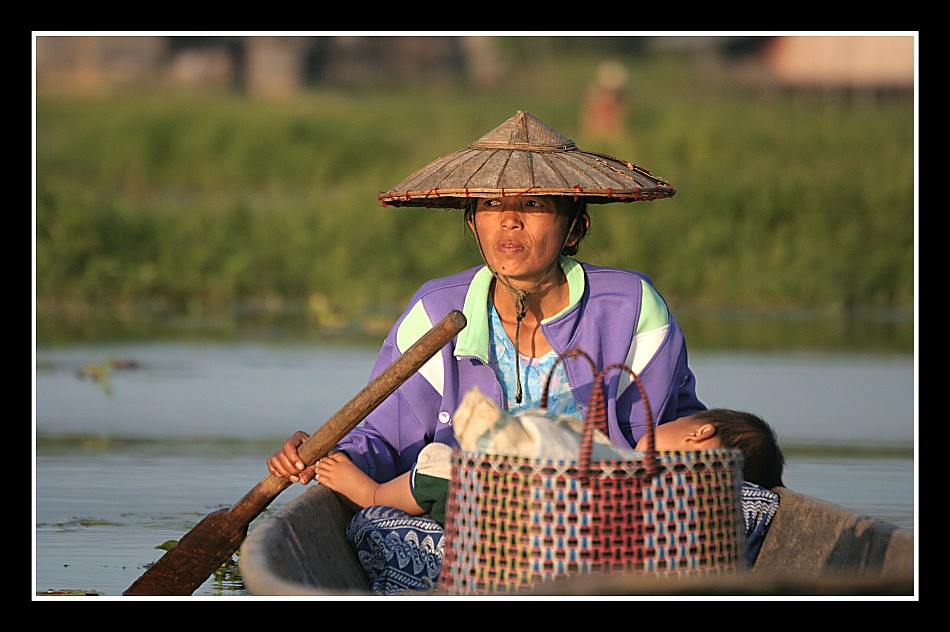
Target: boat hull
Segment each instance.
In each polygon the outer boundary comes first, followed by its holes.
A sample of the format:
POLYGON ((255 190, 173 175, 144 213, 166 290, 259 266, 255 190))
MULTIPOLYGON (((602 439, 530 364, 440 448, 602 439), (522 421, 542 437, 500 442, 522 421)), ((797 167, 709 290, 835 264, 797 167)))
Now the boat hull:
MULTIPOLYGON (((729 595, 875 595, 912 596, 916 594, 914 532, 880 520, 852 512, 836 505, 779 486, 780 504, 753 568, 740 573, 657 577, 641 574, 577 575, 535 585, 527 595, 702 595, 706 596, 729 595)), ((246 589, 253 595, 303 596, 370 595, 368 581, 344 532, 357 507, 330 489, 317 484, 263 519, 250 533, 241 547, 239 566, 246 589)))
POLYGON ((246 588, 251 595, 369 595, 368 581, 352 547, 344 535, 346 527, 355 512, 355 507, 345 499, 326 487, 315 484, 289 503, 281 507, 263 519, 249 534, 241 546, 239 558, 239 568, 246 588))

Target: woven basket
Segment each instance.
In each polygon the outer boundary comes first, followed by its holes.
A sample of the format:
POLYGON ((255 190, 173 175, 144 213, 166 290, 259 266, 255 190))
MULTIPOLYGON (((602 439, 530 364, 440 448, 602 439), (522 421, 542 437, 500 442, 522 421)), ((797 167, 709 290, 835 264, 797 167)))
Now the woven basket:
MULTIPOLYGON (((597 373, 577 461, 559 461, 454 450, 445 529, 445 554, 438 586, 443 594, 491 594, 524 591, 537 583, 571 575, 591 573, 636 573, 659 574, 734 573, 746 567, 746 543, 740 502, 743 464, 741 451, 721 449, 690 452, 656 452, 654 445, 654 426, 645 391, 636 373, 622 365, 612 365, 597 373), (619 369, 630 372, 639 389, 646 408, 649 440, 642 459, 591 461, 593 428, 606 429, 603 381, 608 372, 619 369)), ((593 363, 584 352, 573 351, 561 356, 581 356, 593 363)))

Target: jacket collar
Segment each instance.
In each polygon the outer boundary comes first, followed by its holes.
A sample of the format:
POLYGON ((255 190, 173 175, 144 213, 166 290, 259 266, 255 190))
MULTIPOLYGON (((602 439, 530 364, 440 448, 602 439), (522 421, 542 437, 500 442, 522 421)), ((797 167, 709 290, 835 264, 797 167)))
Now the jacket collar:
MULTIPOLYGON (((463 307, 463 313, 467 320, 467 326, 459 333, 455 350, 455 357, 475 356, 487 364, 489 360, 489 329, 487 303, 493 275, 487 266, 483 266, 474 276, 467 291, 463 307)), ((558 261, 567 278, 569 290, 569 302, 566 308, 559 313, 542 321, 542 326, 558 318, 577 304, 583 295, 586 285, 586 281, 582 265, 574 259, 561 255, 558 261)))

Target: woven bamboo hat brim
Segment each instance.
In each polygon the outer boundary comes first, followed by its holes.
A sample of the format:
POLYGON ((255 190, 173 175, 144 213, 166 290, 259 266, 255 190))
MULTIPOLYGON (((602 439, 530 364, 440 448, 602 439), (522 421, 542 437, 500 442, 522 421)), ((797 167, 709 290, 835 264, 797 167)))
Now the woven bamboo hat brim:
POLYGON ((379 200, 385 206, 407 206, 453 208, 464 208, 470 198, 534 195, 568 196, 597 204, 654 200, 673 196, 676 192, 669 183, 652 175, 647 170, 628 162, 607 155, 579 150, 573 142, 528 113, 519 111, 505 122, 464 149, 450 153, 426 165, 388 191, 379 194, 379 200))

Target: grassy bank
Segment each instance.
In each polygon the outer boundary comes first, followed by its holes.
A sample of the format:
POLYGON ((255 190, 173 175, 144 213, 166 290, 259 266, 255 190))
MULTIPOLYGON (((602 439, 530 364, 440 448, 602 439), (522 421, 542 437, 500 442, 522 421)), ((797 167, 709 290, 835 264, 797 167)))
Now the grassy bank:
POLYGON ((38 98, 36 112, 36 287, 38 343, 122 335, 174 335, 196 330, 234 336, 291 321, 303 331, 378 331, 386 327, 422 281, 481 261, 456 211, 381 208, 375 196, 431 160, 468 144, 519 110, 527 110, 588 149, 629 159, 672 183, 678 192, 672 200, 593 207, 593 229, 578 258, 648 272, 681 319, 697 332, 690 342, 704 348, 738 335, 746 347, 789 343, 831 347, 843 339, 904 351, 913 349, 914 265, 914 120, 911 102, 852 99, 842 95, 762 94, 679 59, 632 61, 627 134, 607 141, 584 137, 578 121, 584 92, 599 60, 580 57, 554 64, 524 63, 518 82, 489 91, 458 85, 412 85, 381 91, 317 89, 290 103, 263 103, 235 95, 125 94, 106 99, 38 98))
MULTIPOLYGON (((109 452, 133 452, 144 455, 156 455, 167 454, 173 445, 175 455, 182 456, 195 454, 213 458, 219 456, 233 457, 242 455, 251 456, 271 453, 276 445, 280 445, 285 438, 280 436, 271 438, 251 439, 180 438, 176 437, 142 438, 85 434, 68 434, 42 435, 36 437, 36 452, 44 455, 57 454, 109 452)), ((786 457, 890 459, 914 458, 914 444, 869 445, 834 444, 787 443, 781 446, 786 457)))

